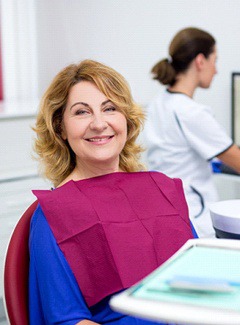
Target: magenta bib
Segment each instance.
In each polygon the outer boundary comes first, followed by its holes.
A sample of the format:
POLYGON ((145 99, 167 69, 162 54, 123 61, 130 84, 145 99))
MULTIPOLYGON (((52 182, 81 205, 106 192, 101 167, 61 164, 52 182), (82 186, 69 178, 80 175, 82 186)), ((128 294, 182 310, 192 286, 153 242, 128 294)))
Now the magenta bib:
POLYGON ((33 191, 37 197, 58 244, 66 258, 75 276, 79 286, 88 305, 92 306, 107 296, 129 287, 140 280, 169 258, 173 254, 189 239, 193 237, 188 216, 188 211, 182 188, 182 182, 178 179, 172 179, 160 173, 154 172, 139 172, 135 173, 115 173, 79 181, 71 181, 53 191, 33 191))

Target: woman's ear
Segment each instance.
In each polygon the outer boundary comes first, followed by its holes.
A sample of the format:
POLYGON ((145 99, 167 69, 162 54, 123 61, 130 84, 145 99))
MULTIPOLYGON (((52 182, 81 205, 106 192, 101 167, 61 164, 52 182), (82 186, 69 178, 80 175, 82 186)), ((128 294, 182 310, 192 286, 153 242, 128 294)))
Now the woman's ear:
POLYGON ((195 64, 198 71, 201 71, 204 66, 205 60, 206 60, 205 56, 201 53, 199 53, 195 58, 195 64))

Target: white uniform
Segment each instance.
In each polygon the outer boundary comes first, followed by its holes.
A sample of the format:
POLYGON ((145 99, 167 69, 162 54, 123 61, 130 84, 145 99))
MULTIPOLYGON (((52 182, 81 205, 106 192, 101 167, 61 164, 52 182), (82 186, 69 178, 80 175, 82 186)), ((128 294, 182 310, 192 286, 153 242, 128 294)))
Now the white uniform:
POLYGON ((210 107, 196 103, 192 98, 180 93, 171 93, 166 91, 154 99, 148 107, 147 115, 147 119, 143 135, 148 149, 147 154, 148 166, 150 170, 157 170, 162 172, 171 177, 177 177, 182 179, 186 198, 188 204, 190 217, 197 232, 199 237, 215 237, 208 208, 209 203, 218 200, 217 192, 213 182, 211 167, 209 161, 210 160, 226 150, 233 144, 232 140, 214 118, 210 107))

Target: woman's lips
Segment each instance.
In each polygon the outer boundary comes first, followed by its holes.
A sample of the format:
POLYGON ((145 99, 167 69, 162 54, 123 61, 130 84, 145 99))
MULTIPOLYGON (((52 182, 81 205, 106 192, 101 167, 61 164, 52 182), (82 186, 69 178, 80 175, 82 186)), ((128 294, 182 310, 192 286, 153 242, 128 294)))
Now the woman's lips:
POLYGON ((99 143, 99 144, 107 142, 112 138, 115 136, 113 135, 109 136, 94 137, 85 139, 86 141, 94 143, 99 143))

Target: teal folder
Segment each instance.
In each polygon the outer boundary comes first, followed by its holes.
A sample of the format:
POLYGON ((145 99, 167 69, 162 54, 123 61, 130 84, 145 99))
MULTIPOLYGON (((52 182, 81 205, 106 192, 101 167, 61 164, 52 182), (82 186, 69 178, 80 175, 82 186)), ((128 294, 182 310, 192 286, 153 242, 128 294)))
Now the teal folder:
POLYGON ((166 262, 139 282, 130 288, 112 297, 110 301, 110 306, 116 311, 137 317, 146 318, 151 320, 177 324, 204 325, 240 325, 240 240, 214 239, 191 239, 176 253, 166 262))
POLYGON ((136 298, 186 304, 230 310, 240 311, 240 251, 221 248, 194 246, 179 254, 177 258, 159 269, 135 287, 131 294, 136 298), (184 284, 179 288, 172 287, 172 282, 179 282, 184 284), (196 289, 194 286, 196 283, 196 289))

